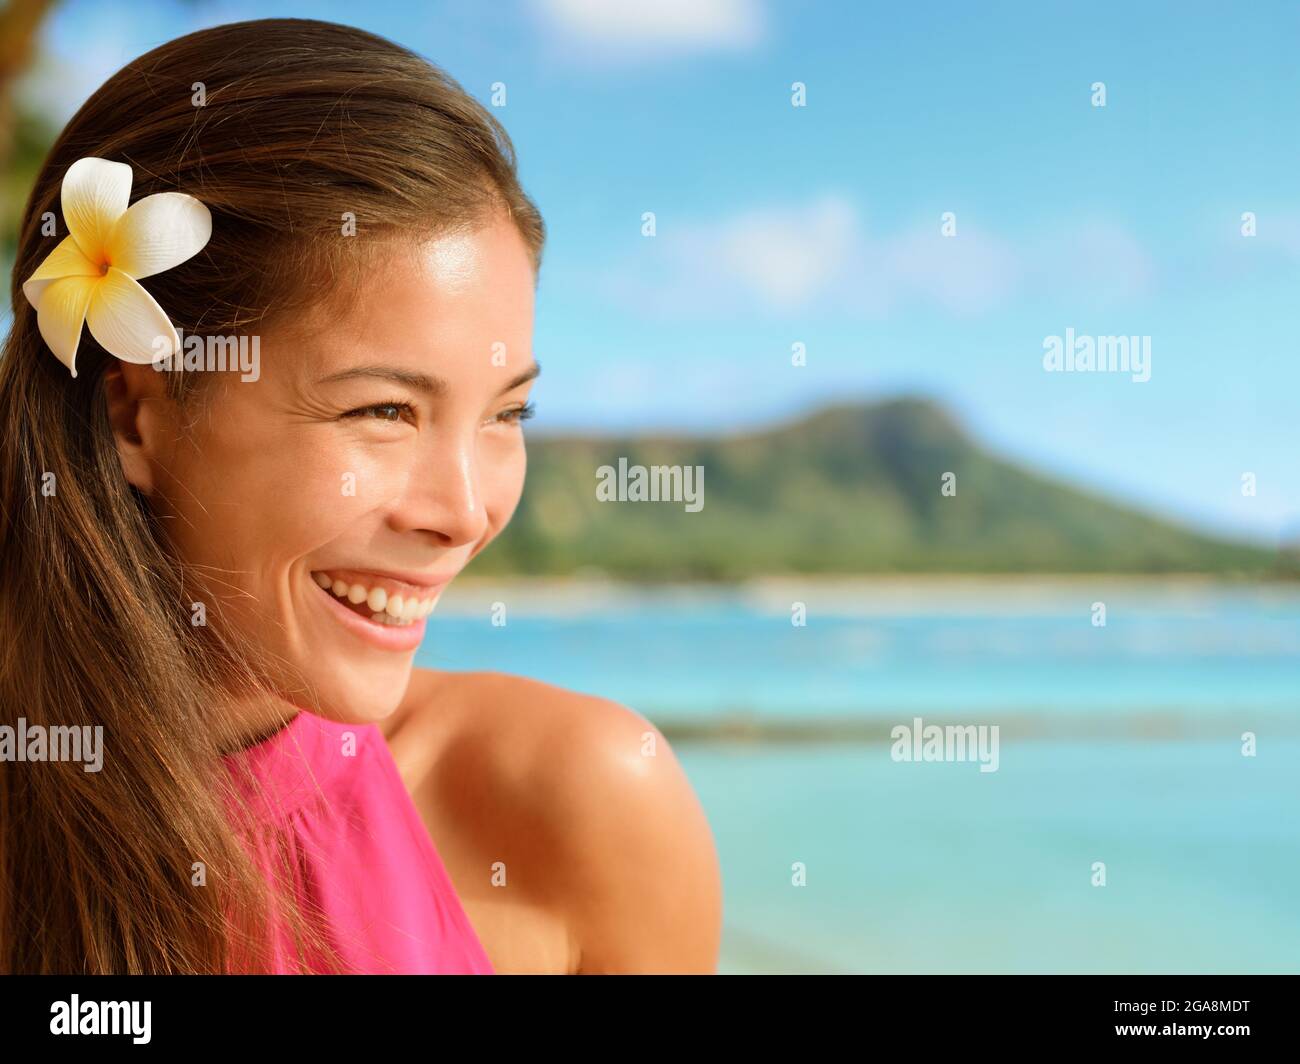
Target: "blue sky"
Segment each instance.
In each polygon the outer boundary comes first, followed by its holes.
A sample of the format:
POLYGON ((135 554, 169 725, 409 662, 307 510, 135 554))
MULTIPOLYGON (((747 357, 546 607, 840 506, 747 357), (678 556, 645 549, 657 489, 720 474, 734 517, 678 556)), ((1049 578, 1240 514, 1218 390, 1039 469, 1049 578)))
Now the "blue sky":
POLYGON ((60 120, 123 61, 196 27, 273 14, 333 19, 382 33, 428 56, 486 103, 494 82, 505 83, 508 103, 497 111, 519 150, 522 178, 551 231, 540 283, 535 351, 546 370, 538 386, 536 431, 667 427, 711 431, 768 423, 832 400, 922 393, 945 402, 976 436, 1007 457, 1199 525, 1270 542, 1300 535, 1300 6, 1293 3, 798 3, 704 0, 399 3, 171 3, 74 0, 56 11, 46 35, 47 64, 29 83, 60 120), (1078 334, 1151 336, 1151 380, 1137 384, 1124 374, 1045 373, 1043 340, 1071 328, 1078 334), (790 106, 794 81, 807 85, 807 107, 790 106), (807 366, 791 366, 792 343, 806 344, 807 366), (644 211, 656 214, 656 236, 640 235, 644 211), (1242 497, 1244 472, 1256 474, 1258 495, 1242 497), (1091 85, 1105 82, 1106 107, 1093 107, 1091 85), (1257 236, 1240 233, 1245 211, 1255 212, 1257 236), (943 213, 956 214, 956 235, 940 234, 943 213))

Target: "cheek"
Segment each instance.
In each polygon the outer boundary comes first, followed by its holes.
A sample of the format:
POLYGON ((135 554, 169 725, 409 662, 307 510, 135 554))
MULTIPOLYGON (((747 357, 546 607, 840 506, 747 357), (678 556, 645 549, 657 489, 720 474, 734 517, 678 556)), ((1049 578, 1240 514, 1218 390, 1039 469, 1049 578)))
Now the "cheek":
MULTIPOLYGON (((221 570, 229 584, 264 595, 267 583, 278 583, 292 563, 324 545, 348 535, 365 534, 366 519, 404 497, 414 477, 427 474, 404 443, 367 441, 328 425, 279 426, 266 431, 232 418, 207 438, 189 460, 173 469, 168 497, 175 512, 174 533, 183 556, 191 562, 221 570)), ((490 526, 482 546, 508 523, 518 505, 526 476, 526 453, 521 436, 483 440, 478 463, 478 486, 490 526)))
POLYGON ((176 474, 176 489, 168 493, 177 512, 181 547, 188 559, 222 567, 241 585, 251 577, 273 579, 298 557, 335 538, 400 492, 408 476, 399 448, 367 446, 326 426, 306 426, 264 438, 255 433, 224 432, 205 441, 201 454, 176 474))

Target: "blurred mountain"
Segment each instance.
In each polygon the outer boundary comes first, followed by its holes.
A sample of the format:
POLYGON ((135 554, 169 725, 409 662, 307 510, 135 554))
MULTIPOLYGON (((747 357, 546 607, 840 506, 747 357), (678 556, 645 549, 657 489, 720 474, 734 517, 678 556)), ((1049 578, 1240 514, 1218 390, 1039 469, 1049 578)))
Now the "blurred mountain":
POLYGON ((1217 539, 1055 481, 994 456, 972 440, 940 406, 925 400, 902 399, 871 405, 841 405, 771 430, 726 436, 531 437, 527 486, 517 514, 499 540, 474 563, 476 573, 565 574, 592 570, 632 579, 734 579, 769 573, 975 572, 1274 573, 1281 556, 1261 548, 1217 539), (703 508, 688 513, 684 502, 603 502, 596 499, 600 467, 618 468, 620 457, 630 466, 703 466, 703 508), (955 495, 940 491, 946 473, 955 474, 955 495))

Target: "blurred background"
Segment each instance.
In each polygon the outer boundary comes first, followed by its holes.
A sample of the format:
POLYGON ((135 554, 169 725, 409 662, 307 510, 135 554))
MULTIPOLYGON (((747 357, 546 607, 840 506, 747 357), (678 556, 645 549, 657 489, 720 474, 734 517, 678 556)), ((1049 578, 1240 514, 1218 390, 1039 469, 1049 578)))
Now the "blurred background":
POLYGON ((504 122, 550 231, 539 289, 535 353, 542 365, 524 503, 511 527, 447 595, 419 659, 427 667, 513 671, 619 700, 653 720, 671 740, 709 815, 724 867, 724 972, 1300 971, 1300 430, 1300 190, 1300 9, 1289 3, 872 4, 743 0, 295 3, 11 0, 0 9, 0 256, 10 272, 16 222, 46 148, 79 104, 122 64, 163 41, 204 26, 264 16, 318 17, 360 26, 403 43, 444 68, 504 122), (999 726, 1000 768, 891 760, 889 728, 913 721, 999 726), (704 467, 704 505, 597 502, 597 469, 627 462, 704 467), (1150 380, 1122 373, 1045 373, 1044 342, 1067 334, 1150 338, 1150 380))

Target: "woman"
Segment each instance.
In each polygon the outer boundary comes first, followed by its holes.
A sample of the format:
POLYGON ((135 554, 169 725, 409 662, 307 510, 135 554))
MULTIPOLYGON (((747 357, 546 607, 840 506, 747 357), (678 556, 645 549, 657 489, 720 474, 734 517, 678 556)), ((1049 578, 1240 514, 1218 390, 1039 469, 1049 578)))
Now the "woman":
POLYGON ((667 743, 646 720, 622 706, 511 676, 413 670, 413 658, 441 589, 507 525, 524 485, 533 302, 545 226, 518 183, 510 141, 493 117, 436 68, 392 43, 352 28, 304 20, 261 20, 209 29, 160 46, 111 77, 66 126, 40 172, 22 222, 13 286, 14 322, 0 361, 0 722, 21 729, 103 728, 102 769, 51 757, 0 761, 0 954, 5 972, 712 972, 720 933, 719 871, 706 819, 667 743))

